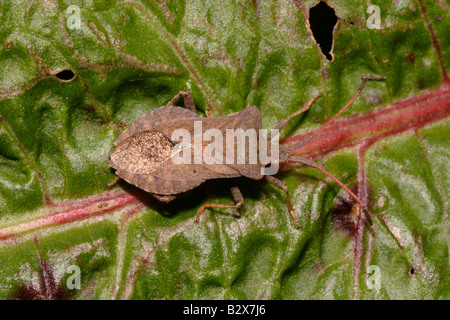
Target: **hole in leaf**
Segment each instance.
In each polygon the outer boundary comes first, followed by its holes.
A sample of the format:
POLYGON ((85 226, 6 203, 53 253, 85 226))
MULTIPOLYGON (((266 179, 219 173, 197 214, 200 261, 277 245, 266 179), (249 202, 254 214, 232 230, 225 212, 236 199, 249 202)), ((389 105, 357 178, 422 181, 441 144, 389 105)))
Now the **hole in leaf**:
POLYGON ((408 271, 408 276, 412 277, 416 275, 414 274, 416 273, 414 267, 412 266, 411 265, 408 271))
POLYGON ((56 77, 60 80, 64 82, 68 82, 72 81, 75 77, 75 73, 71 70, 69 69, 65 69, 55 74, 56 77))
POLYGON ((309 14, 309 22, 314 38, 316 42, 319 46, 323 54, 328 60, 332 61, 333 59, 332 52, 331 54, 333 43, 333 34, 334 28, 337 23, 338 19, 333 8, 327 5, 324 1, 320 1, 317 5, 311 8, 309 14))

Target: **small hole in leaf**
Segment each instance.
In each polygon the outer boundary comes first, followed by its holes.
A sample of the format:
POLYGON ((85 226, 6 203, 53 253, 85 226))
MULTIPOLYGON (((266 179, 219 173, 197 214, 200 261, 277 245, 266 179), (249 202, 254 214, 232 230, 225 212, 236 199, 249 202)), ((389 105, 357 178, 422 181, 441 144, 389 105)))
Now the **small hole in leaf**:
POLYGON ((409 270, 408 271, 408 276, 412 277, 415 276, 416 273, 415 270, 413 266, 410 266, 409 270))
POLYGON ((68 82, 73 80, 75 78, 75 74, 72 70, 68 69, 65 69, 55 74, 56 77, 60 80, 64 82, 68 82))
POLYGON ((329 61, 333 60, 332 52, 333 40, 333 34, 334 28, 337 23, 338 19, 333 8, 327 5, 324 1, 320 1, 317 5, 311 8, 309 14, 309 22, 314 38, 316 42, 319 46, 322 52, 329 61))

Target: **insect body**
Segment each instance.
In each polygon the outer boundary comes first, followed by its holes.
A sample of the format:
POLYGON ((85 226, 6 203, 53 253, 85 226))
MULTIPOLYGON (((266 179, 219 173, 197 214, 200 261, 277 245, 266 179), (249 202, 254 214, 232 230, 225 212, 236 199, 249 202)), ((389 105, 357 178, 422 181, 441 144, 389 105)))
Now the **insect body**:
MULTIPOLYGON (((176 164, 173 160, 175 150, 180 147, 179 140, 173 139, 172 134, 177 130, 182 130, 190 135, 204 134, 209 130, 220 133, 224 133, 230 129, 240 129, 244 132, 249 129, 254 129, 260 139, 259 131, 262 127, 261 115, 257 107, 251 106, 237 113, 217 118, 211 118, 207 111, 208 118, 202 118, 197 113, 190 92, 179 92, 167 105, 149 112, 141 117, 123 132, 114 143, 115 147, 109 154, 111 167, 115 169, 118 177, 113 184, 120 178, 144 190, 160 201, 169 202, 175 199, 177 195, 192 189, 198 186, 207 180, 228 178, 245 177, 257 180, 264 179, 268 182, 280 188, 285 192, 289 211, 297 226, 300 227, 292 207, 287 186, 281 181, 270 175, 264 175, 263 170, 267 165, 259 160, 249 162, 251 148, 257 149, 261 146, 257 143, 252 145, 250 143, 245 151, 245 161, 241 162, 231 161, 211 163, 196 161, 197 150, 203 151, 209 144, 187 144, 179 150, 184 151, 193 151, 188 154, 188 162, 176 164), (183 96, 186 108, 177 107, 172 104, 181 96, 183 96), (199 132, 196 126, 202 127, 199 132)), ((275 160, 277 165, 288 161, 307 165, 318 169, 335 181, 349 193, 366 213, 367 220, 371 222, 370 218, 364 205, 356 196, 336 178, 310 160, 292 155, 293 151, 305 145, 315 138, 318 132, 329 124, 347 108, 358 95, 369 79, 380 79, 380 76, 366 76, 357 92, 347 105, 318 131, 290 147, 279 146, 279 157, 275 160)), ((209 207, 228 208, 238 208, 243 205, 244 199, 238 187, 234 186, 231 191, 235 204, 222 204, 206 203, 197 211, 197 222, 204 209, 209 207)), ((291 118, 307 110, 320 95, 315 97, 303 108, 277 124, 276 129, 281 130, 291 118)), ((230 148, 225 139, 220 145, 226 151, 231 151, 234 160, 237 152, 236 145, 230 148)), ((268 135, 270 141, 274 136, 268 135)))

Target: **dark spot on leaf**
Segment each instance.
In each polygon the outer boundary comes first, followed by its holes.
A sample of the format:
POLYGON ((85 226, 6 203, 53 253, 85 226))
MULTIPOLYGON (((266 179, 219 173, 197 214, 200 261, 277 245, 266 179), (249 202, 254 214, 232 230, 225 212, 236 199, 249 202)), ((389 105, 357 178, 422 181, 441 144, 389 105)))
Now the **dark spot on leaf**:
POLYGON ((22 285, 18 290, 14 298, 14 300, 44 300, 45 298, 43 294, 42 293, 31 286, 26 285, 22 285))
POLYGON ((416 271, 414 267, 411 265, 409 268, 408 272, 408 276, 411 277, 415 276, 416 275, 416 271))
MULTIPOLYGON (((60 284, 56 283, 54 273, 52 268, 40 254, 40 282, 38 286, 33 286, 30 284, 25 284, 20 287, 16 293, 13 299, 16 300, 61 300, 65 299, 65 294, 62 289, 60 284)), ((34 239, 36 246, 38 243, 38 239, 36 236, 34 239)))
POLYGON ((326 80, 330 80, 330 75, 329 71, 323 68, 320 70, 322 78, 326 80))
POLYGON ((417 83, 417 86, 419 90, 423 90, 425 87, 425 81, 423 79, 419 79, 417 83))
POLYGON ((311 8, 309 14, 309 22, 312 33, 316 42, 319 46, 323 54, 328 60, 332 61, 333 59, 332 52, 331 54, 333 43, 333 36, 334 28, 337 23, 338 19, 333 8, 327 5, 324 1, 320 1, 317 5, 311 8))
POLYGON ((64 82, 68 82, 72 81, 75 77, 75 73, 71 70, 69 69, 65 69, 55 74, 55 77, 61 81, 64 82))
MULTIPOLYGON (((351 237, 355 237, 357 230, 357 226, 359 215, 359 205, 356 204, 355 200, 346 193, 344 193, 342 197, 338 197, 332 210, 332 223, 334 228, 341 231, 347 235, 351 237)), ((355 190, 351 190, 355 193, 355 190)))
MULTIPOLYGON (((13 299, 16 300, 61 300, 65 299, 65 295, 61 287, 55 284, 53 274, 51 276, 51 280, 47 279, 41 279, 40 287, 36 288, 31 285, 22 285, 17 291, 13 299)), ((46 277, 44 274, 41 276, 46 277)))
POLYGON ((251 83, 252 89, 255 88, 259 87, 260 86, 262 82, 262 78, 261 76, 257 76, 255 80, 251 83))
POLYGON ((440 15, 436 15, 435 18, 437 21, 442 21, 442 17, 440 15))
POLYGON ((65 295, 60 285, 55 282, 54 273, 51 266, 47 264, 47 263, 42 256, 40 261, 41 273, 41 290, 46 300, 61 300, 65 298, 65 295))
POLYGON ((96 110, 95 106, 91 105, 87 105, 86 107, 86 111, 90 114, 95 114, 97 110, 96 110))
POLYGON ((320 262, 317 262, 314 266, 317 271, 320 272, 324 269, 325 265, 322 261, 318 261, 320 262))
POLYGON ((411 52, 408 56, 408 60, 412 63, 416 62, 415 61, 415 57, 414 53, 411 52))

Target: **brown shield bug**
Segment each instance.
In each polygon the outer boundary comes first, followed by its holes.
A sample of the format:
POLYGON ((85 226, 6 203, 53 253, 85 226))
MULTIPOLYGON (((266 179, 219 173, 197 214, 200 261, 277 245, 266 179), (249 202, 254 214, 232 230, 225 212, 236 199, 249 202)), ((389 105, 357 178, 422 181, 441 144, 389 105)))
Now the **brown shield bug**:
MULTIPOLYGON (((261 138, 260 130, 262 126, 261 115, 257 107, 251 106, 237 113, 212 119, 208 108, 206 112, 208 118, 203 118, 198 115, 190 93, 181 91, 165 106, 149 112, 141 117, 123 132, 114 143, 115 147, 109 154, 111 167, 115 169, 118 177, 110 185, 114 185, 118 180, 122 179, 146 191, 159 201, 170 202, 179 194, 195 188, 207 180, 228 178, 245 177, 257 180, 263 179, 281 189, 285 192, 288 209, 297 226, 300 227, 291 203, 287 186, 281 180, 263 173, 268 164, 259 159, 250 162, 250 151, 262 148, 260 140, 255 143, 244 143, 246 149, 243 152, 244 161, 236 161, 239 151, 234 143, 236 136, 228 136, 228 130, 242 130, 241 133, 250 129, 255 130, 257 138, 261 138), (195 139, 199 134, 204 135, 209 130, 215 130, 214 141, 218 142, 217 146, 222 146, 220 150, 230 152, 231 157, 221 162, 198 161, 198 157, 213 141, 210 136, 208 143, 196 143, 195 139), (194 136, 194 142, 181 144, 179 139, 173 137, 173 133, 178 130, 194 136), (174 162, 174 155, 185 154, 190 161, 174 162), (182 96, 184 100, 185 108, 172 105, 182 96), (227 138, 219 142, 217 133, 223 133, 227 138), (234 141, 229 145, 225 142, 234 141)), ((327 126, 349 107, 363 89, 368 80, 381 80, 385 78, 378 75, 365 75, 359 88, 350 101, 334 116, 313 134, 289 147, 278 145, 279 149, 276 159, 268 165, 277 165, 287 162, 303 164, 318 169, 347 191, 363 210, 369 223, 373 223, 365 206, 356 195, 335 177, 309 159, 291 155, 293 151, 309 143, 327 126)), ((197 214, 196 222, 205 208, 238 208, 243 205, 244 199, 238 187, 234 186, 230 190, 236 204, 223 204, 207 203, 200 207, 197 214)), ((294 117, 307 110, 320 95, 319 93, 301 109, 280 122, 274 129, 281 130, 294 117)), ((266 138, 269 142, 275 139, 271 133, 266 138)), ((214 157, 218 155, 217 148, 214 157)))

